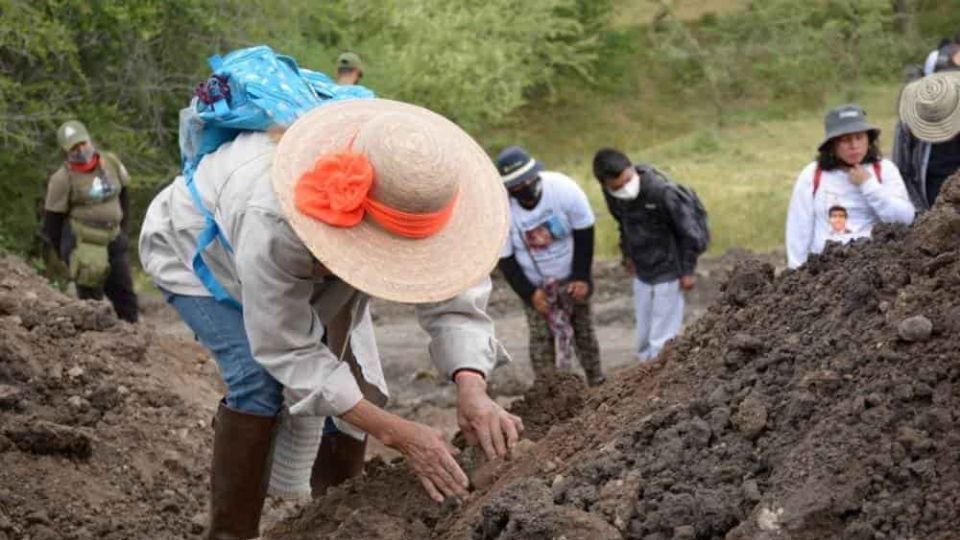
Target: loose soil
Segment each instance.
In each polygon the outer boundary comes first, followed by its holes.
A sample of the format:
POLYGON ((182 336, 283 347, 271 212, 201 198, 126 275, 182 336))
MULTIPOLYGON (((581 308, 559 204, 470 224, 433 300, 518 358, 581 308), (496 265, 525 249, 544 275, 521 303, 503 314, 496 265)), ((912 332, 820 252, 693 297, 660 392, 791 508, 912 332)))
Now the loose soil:
POLYGON ((0 258, 0 539, 173 539, 193 537, 202 532, 207 495, 207 465, 211 442, 210 421, 218 392, 215 373, 201 347, 175 340, 157 339, 148 329, 119 322, 107 303, 77 301, 55 291, 28 267, 14 258, 0 258))
POLYGON ((743 258, 737 264, 715 304, 653 363, 628 369, 602 388, 562 399, 550 392, 535 391, 516 407, 532 420, 530 432, 541 439, 524 444, 510 462, 478 463, 464 459, 478 486, 469 499, 432 505, 399 461, 373 463, 369 475, 333 491, 269 533, 268 537, 283 540, 324 538, 513 540, 566 538, 667 540, 748 539, 953 539, 960 527, 960 278, 960 179, 945 186, 939 205, 912 228, 887 226, 876 227, 873 240, 831 247, 798 270, 779 274, 765 261, 743 258))

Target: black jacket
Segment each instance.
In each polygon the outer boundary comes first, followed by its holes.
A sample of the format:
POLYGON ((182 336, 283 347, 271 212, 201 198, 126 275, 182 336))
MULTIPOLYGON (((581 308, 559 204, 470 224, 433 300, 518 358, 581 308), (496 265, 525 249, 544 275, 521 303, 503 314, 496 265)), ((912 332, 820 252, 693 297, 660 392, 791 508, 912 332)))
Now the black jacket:
POLYGON ((694 210, 670 184, 666 176, 650 166, 636 165, 636 169, 640 176, 640 192, 635 200, 618 199, 603 191, 608 209, 618 224, 620 233, 620 248, 624 259, 632 261, 636 269, 637 278, 649 284, 659 284, 693 274, 700 251, 698 247, 706 244, 697 225, 694 210))
POLYGON ((914 207, 920 212, 929 210, 936 198, 945 179, 951 175, 947 173, 956 163, 956 148, 960 141, 960 135, 942 143, 932 144, 918 139, 902 121, 896 124, 893 146, 892 161, 898 167, 914 207), (930 165, 939 158, 949 166, 948 171, 941 170, 939 175, 934 171, 938 168, 930 165))
POLYGON ((913 135, 905 124, 898 122, 895 128, 892 156, 892 160, 899 170, 903 179, 912 203, 919 212, 930 210, 926 190, 926 170, 929 158, 930 144, 920 140, 913 135))

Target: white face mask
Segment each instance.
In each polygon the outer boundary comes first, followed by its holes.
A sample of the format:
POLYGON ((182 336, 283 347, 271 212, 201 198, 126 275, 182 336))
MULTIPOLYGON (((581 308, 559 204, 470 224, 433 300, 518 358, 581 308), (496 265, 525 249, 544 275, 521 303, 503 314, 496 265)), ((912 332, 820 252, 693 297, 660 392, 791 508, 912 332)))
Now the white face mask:
POLYGON ((640 183, 639 176, 635 172, 631 179, 619 189, 613 191, 609 190, 610 195, 618 199, 625 200, 632 200, 637 198, 640 188, 640 183))

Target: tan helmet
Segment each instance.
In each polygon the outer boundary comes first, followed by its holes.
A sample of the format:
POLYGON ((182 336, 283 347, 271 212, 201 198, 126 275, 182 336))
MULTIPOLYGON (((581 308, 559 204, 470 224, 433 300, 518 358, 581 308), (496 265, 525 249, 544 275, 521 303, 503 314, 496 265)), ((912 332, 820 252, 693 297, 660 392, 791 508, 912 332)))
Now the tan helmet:
POLYGON ((57 138, 59 146, 67 153, 75 146, 80 143, 87 142, 91 140, 89 133, 84 124, 76 120, 71 120, 62 124, 57 131, 57 138))

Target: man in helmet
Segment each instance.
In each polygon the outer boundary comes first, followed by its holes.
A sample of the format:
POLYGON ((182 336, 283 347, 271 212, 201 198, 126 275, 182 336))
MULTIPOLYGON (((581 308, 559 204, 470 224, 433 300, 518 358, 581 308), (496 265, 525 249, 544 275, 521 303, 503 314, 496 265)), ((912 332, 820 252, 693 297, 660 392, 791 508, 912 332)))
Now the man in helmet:
POLYGON ((338 57, 336 65, 336 83, 343 86, 358 85, 363 76, 363 67, 361 59, 359 55, 353 52, 344 52, 338 57))
POLYGON ((115 154, 97 150, 85 126, 80 121, 72 120, 61 125, 57 131, 58 144, 65 154, 64 164, 49 178, 44 208, 43 229, 46 237, 56 252, 68 264, 71 279, 75 282, 78 297, 82 299, 102 299, 105 293, 120 318, 132 323, 138 320, 137 298, 133 288, 127 251, 128 245, 129 201, 127 187, 129 180, 128 172, 115 154))

